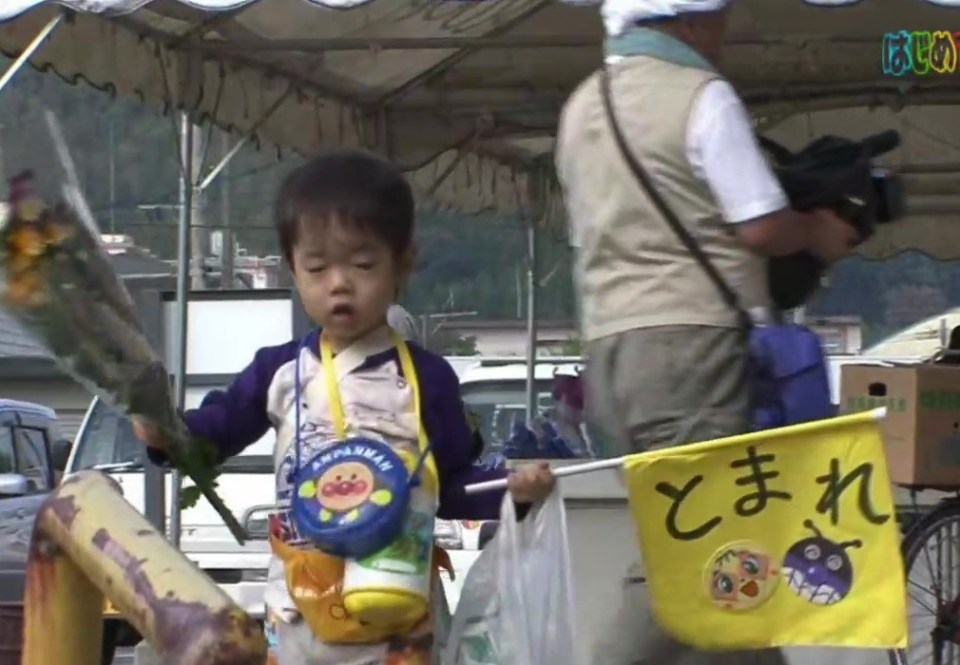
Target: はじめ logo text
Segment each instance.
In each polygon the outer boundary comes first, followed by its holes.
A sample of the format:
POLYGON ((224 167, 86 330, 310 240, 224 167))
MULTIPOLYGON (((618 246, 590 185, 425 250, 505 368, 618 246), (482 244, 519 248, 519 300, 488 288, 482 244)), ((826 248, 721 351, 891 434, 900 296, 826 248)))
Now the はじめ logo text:
POLYGON ((958 53, 960 53, 960 31, 937 30, 933 31, 901 31, 886 33, 883 38, 882 49, 882 66, 884 75, 901 76, 909 74, 923 75, 938 74, 952 74, 958 70, 958 53))

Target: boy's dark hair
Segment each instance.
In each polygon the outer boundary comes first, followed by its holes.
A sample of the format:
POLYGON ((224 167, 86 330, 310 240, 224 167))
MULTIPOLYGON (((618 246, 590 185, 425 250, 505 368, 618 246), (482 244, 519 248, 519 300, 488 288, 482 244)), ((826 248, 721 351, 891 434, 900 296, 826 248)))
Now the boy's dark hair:
POLYGON ((320 221, 335 217, 372 233, 386 243, 395 256, 399 256, 410 247, 413 237, 415 206, 412 191, 399 168, 377 156, 360 151, 341 150, 324 153, 315 157, 289 174, 282 183, 275 204, 275 223, 281 248, 289 264, 293 266, 293 251, 304 223, 314 220, 320 221))

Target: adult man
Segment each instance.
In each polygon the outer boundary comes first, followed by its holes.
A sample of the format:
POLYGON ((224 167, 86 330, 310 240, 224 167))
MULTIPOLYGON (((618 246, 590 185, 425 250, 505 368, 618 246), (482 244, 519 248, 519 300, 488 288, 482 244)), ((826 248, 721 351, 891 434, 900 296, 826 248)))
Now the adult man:
MULTIPOLYGON (((618 150, 602 100, 599 74, 584 81, 566 103, 558 132, 557 167, 566 198, 576 256, 575 272, 588 357, 587 385, 590 416, 627 452, 735 435, 748 430, 747 341, 741 322, 656 208, 618 150)), ((802 214, 791 210, 758 145, 748 113, 731 86, 716 71, 731 0, 605 0, 607 62, 616 117, 626 141, 667 202, 747 308, 758 313, 769 307, 765 258, 809 250, 829 264, 847 254, 855 239, 855 231, 832 213, 802 214)), ((606 665, 783 662, 778 651, 743 654, 704 654, 679 644, 657 628, 650 613, 639 567, 628 574, 624 604, 609 624, 609 637, 601 640, 591 662, 606 665)))

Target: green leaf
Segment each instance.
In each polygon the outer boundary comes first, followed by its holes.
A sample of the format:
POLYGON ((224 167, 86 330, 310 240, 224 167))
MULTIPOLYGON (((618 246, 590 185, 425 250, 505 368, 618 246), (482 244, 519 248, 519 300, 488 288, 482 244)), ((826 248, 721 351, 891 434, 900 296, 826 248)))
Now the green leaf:
POLYGON ((180 494, 180 503, 181 509, 187 509, 196 505, 202 495, 201 490, 197 485, 182 488, 180 494))

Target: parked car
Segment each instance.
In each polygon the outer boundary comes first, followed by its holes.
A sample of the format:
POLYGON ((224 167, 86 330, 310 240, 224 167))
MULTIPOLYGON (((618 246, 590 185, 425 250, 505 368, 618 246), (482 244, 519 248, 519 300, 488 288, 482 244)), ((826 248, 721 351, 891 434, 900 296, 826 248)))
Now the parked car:
POLYGON ((21 660, 24 586, 29 545, 36 516, 43 501, 56 484, 69 456, 71 444, 59 436, 55 411, 40 405, 0 398, 0 665, 19 665, 21 660))

